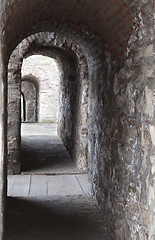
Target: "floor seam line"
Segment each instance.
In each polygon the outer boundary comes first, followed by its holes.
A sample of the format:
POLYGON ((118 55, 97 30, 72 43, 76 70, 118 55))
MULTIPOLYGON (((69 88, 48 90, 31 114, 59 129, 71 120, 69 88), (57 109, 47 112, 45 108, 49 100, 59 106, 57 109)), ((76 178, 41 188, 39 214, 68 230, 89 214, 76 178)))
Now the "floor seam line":
POLYGON ((85 193, 83 189, 77 176, 75 174, 75 177, 83 193, 84 195, 85 193))
POLYGON ((64 190, 65 196, 67 196, 67 192, 66 192, 64 183, 63 176, 61 174, 62 185, 64 190))
POLYGON ((28 198, 30 194, 31 185, 32 179, 32 175, 30 175, 30 181, 28 193, 28 198))
POLYGON ((46 194, 48 198, 48 186, 47 175, 46 177, 46 194))

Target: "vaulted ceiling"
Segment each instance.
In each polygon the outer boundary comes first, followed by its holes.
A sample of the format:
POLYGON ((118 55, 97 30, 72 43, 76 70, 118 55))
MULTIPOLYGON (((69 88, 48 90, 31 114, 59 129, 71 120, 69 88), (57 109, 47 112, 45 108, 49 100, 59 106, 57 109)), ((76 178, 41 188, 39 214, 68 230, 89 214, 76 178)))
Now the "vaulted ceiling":
POLYGON ((20 41, 29 35, 41 31, 60 31, 66 33, 71 26, 74 34, 86 32, 87 36, 90 32, 90 34, 106 44, 114 57, 120 55, 125 51, 129 37, 132 31, 133 24, 132 19, 131 9, 124 0, 11 0, 5 0, 3 4, 3 13, 5 9, 5 14, 3 14, 3 34, 5 38, 6 48, 8 55, 20 41))

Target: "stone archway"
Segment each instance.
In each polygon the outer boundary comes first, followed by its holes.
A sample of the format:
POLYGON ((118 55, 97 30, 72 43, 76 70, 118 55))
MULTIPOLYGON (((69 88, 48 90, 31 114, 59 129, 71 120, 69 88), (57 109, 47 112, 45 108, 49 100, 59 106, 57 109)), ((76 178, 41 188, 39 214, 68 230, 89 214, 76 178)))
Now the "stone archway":
POLYGON ((37 106, 36 108, 37 114, 37 122, 44 123, 49 123, 58 124, 59 99, 60 77, 60 73, 59 68, 57 63, 53 58, 37 54, 38 55, 32 55, 24 59, 22 67, 22 78, 26 79, 30 78, 34 83, 35 82, 35 78, 38 86, 37 89, 37 98, 36 102, 37 106), (34 81, 33 80, 34 77, 34 81))
MULTIPOLYGON (((62 56, 64 64, 60 63, 60 67, 62 65, 63 73, 61 75, 60 104, 61 108, 59 112, 58 132, 71 156, 77 164, 77 166, 80 170, 85 171, 87 170, 87 143, 88 145, 87 139, 88 135, 87 131, 88 111, 88 74, 87 63, 84 55, 79 47, 75 49, 75 45, 70 45, 70 41, 56 34, 53 43, 49 38, 49 41, 44 42, 44 38, 42 39, 42 43, 43 47, 40 47, 40 41, 38 37, 39 35, 35 35, 36 46, 36 50, 31 51, 31 45, 34 46, 34 39, 31 37, 27 39, 27 49, 25 46, 25 39, 24 41, 23 56, 24 58, 37 53, 57 58, 57 50, 58 52, 58 57, 63 49, 64 53, 66 48, 67 59, 71 57, 72 53, 79 58, 79 70, 76 66, 76 62, 73 57, 71 62, 64 61, 62 56), (65 45, 60 48, 62 50, 58 50, 58 46, 60 45, 60 39, 62 42, 66 41, 65 45), (72 70, 68 71, 70 64, 74 64, 72 70), (74 112, 74 107, 76 103, 78 112, 74 112), (79 95, 75 96, 76 91, 79 95), (74 101, 77 97, 77 102, 74 101), (67 107, 66 102, 69 102, 67 107), (52 48, 54 44, 56 47, 52 48), (68 65, 67 67, 66 62, 68 65)), ((12 71, 13 75, 10 75, 10 79, 16 82, 16 78, 20 78, 13 72, 17 72, 16 67, 12 71)), ((17 54, 16 62, 17 66, 21 64, 21 52, 20 56, 17 54)), ((18 53, 18 47, 13 54, 13 60, 15 63, 15 56, 16 52, 18 53)), ((47 37, 51 33, 42 33, 43 37, 47 37)), ((16 132, 16 138, 20 140, 19 133, 20 132, 16 132)), ((16 121, 19 123, 19 119, 17 120, 15 115, 14 121, 16 121)), ((19 111, 18 105, 16 105, 16 111, 19 111)), ((22 42, 19 48, 22 49, 22 42)), ((18 172, 21 170, 12 170, 18 172)), ((10 157, 10 162, 13 161, 10 157)), ((19 91, 20 87, 16 90, 19 91)), ((57 62, 60 62, 59 58, 57 62)), ((17 71, 20 73, 20 70, 17 71)), ((12 150, 15 152, 15 149, 12 150)), ((12 84, 13 87, 13 81, 12 84)), ((16 150, 18 152, 20 151, 16 150)))

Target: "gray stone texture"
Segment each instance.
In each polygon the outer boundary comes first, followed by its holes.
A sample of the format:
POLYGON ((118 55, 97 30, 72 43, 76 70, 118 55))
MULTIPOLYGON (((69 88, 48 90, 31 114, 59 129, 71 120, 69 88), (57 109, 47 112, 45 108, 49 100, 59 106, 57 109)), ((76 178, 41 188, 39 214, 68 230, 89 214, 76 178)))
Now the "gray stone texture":
MULTIPOLYGON (((154 147, 155 123, 154 92, 155 70, 154 65, 155 61, 154 54, 154 38, 152 34, 154 31, 154 23, 152 17, 148 22, 147 15, 153 13, 150 1, 146 4, 140 1, 133 4, 133 11, 138 11, 138 16, 135 22, 139 25, 129 40, 126 55, 114 61, 109 60, 109 64, 107 68, 107 75, 104 74, 102 78, 98 83, 95 80, 90 91, 94 100, 92 109, 96 109, 92 113, 93 119, 92 124, 93 130, 91 136, 92 141, 89 156, 93 161, 92 170, 93 178, 90 173, 90 180, 93 180, 92 190, 96 200, 104 213, 104 222, 109 232, 109 239, 137 239, 154 239, 155 237, 154 206, 155 193, 154 162, 154 147), (100 96, 99 98, 94 96, 100 96)), ((99 73, 102 74, 103 66, 99 73)))
MULTIPOLYGON (((7 68, 8 60, 11 55, 8 71, 8 84, 12 83, 13 109, 9 106, 9 112, 16 112, 16 119, 8 118, 8 144, 9 142, 8 153, 11 158, 11 169, 19 169, 20 162, 17 157, 20 149, 20 116, 19 112, 20 92, 20 71, 23 58, 36 52, 42 53, 40 48, 52 46, 53 56, 57 57, 61 71, 66 74, 61 78, 62 84, 60 99, 64 99, 67 104, 61 105, 60 118, 60 131, 63 142, 72 156, 80 156, 77 161, 81 167, 81 156, 85 156, 88 161, 89 180, 91 187, 91 192, 103 215, 103 228, 107 231, 106 240, 155 240, 155 214, 154 210, 155 188, 155 168, 154 164, 155 158, 155 107, 155 83, 154 79, 155 75, 154 61, 155 23, 155 0, 144 0, 138 1, 132 0, 72 1, 68 0, 64 1, 16 0, 2 0, 0 4, 0 16, 1 20, 0 37, 0 58, 1 62, 0 73, 1 80, 0 85, 0 121, 1 125, 0 134, 1 141, 0 148, 1 153, 0 172, 0 178, 1 182, 0 191, 1 202, 0 207, 0 227, 1 239, 3 239, 3 223, 5 210, 4 206, 6 190, 5 158, 6 150, 6 117, 7 113, 6 96, 7 68), (11 53, 22 40, 22 44, 17 47, 15 55, 11 53), (86 93, 84 98, 85 103, 82 105, 82 92, 86 93), (83 76, 88 84, 85 84, 79 76, 83 76), (85 63, 84 71, 80 69, 83 65, 82 59, 85 63), (75 89, 71 93, 68 89, 75 89), (83 109, 88 106, 88 111, 83 109)), ((83 166, 87 166, 86 161, 83 166)))

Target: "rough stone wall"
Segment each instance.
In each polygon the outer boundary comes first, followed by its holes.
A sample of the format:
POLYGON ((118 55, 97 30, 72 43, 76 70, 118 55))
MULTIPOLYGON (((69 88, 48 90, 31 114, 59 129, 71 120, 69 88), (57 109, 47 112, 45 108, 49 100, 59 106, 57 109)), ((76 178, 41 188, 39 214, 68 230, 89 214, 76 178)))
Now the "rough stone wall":
POLYGON ((79 76, 80 74, 77 84, 77 92, 79 96, 77 101, 74 107, 76 110, 75 114, 76 114, 75 118, 74 127, 74 145, 72 151, 72 158, 76 160, 77 167, 83 171, 87 171, 88 169, 88 162, 86 161, 88 154, 88 99, 89 81, 88 66, 86 58, 79 48, 79 55, 80 69, 79 76))
POLYGON ((128 239, 137 240, 155 240, 155 154, 155 123, 154 119, 155 115, 154 91, 155 85, 155 70, 154 65, 155 61, 154 30, 154 1, 140 1, 133 4, 133 10, 135 14, 135 30, 128 43, 128 48, 125 56, 115 61, 109 61, 108 73, 104 78, 108 81, 94 82, 90 89, 92 92, 94 101, 93 107, 96 111, 92 113, 97 116, 93 120, 92 129, 93 127, 91 151, 93 182, 92 191, 103 213, 104 227, 107 231, 107 239, 112 240, 128 239))
MULTIPOLYGON (((28 81, 22 81, 21 88, 21 92, 23 93, 25 102, 25 122, 36 122, 37 118, 37 90, 33 84, 34 83, 32 83, 28 81)), ((21 108, 23 107, 22 105, 21 108)), ((22 116, 21 117, 22 119, 22 116)))
MULTIPOLYGON (((63 48, 67 48, 75 52, 78 58, 78 62, 73 59, 72 58, 71 63, 75 62, 75 65, 68 76, 68 68, 64 72, 65 80, 61 83, 60 88, 60 105, 61 107, 59 113, 59 117, 58 132, 62 139, 64 144, 68 150, 72 158, 76 164, 78 169, 82 171, 87 171, 88 167, 87 159, 88 145, 88 89, 89 85, 88 66, 86 58, 81 48, 73 42, 68 40, 64 37, 60 35, 63 43, 63 48)), ((58 37, 56 35, 56 41, 59 42, 59 34, 58 37)))
POLYGON ((75 115, 76 109, 75 107, 77 102, 79 98, 77 91, 77 86, 76 82, 78 77, 77 74, 77 58, 74 56, 70 56, 70 62, 68 67, 64 65, 63 78, 61 79, 60 88, 60 97, 59 101, 60 105, 58 121, 58 134, 61 138, 66 148, 72 157, 72 152, 74 144, 74 139, 73 135, 74 133, 75 115))
POLYGON ((15 170, 16 168, 15 173, 19 173, 20 171, 20 164, 21 166, 20 159, 20 110, 21 102, 20 104, 21 94, 21 73, 18 64, 16 64, 16 59, 14 55, 12 55, 8 66, 8 96, 7 111, 8 115, 7 124, 7 150, 8 168, 8 172, 10 173, 14 173, 14 168, 15 170))

